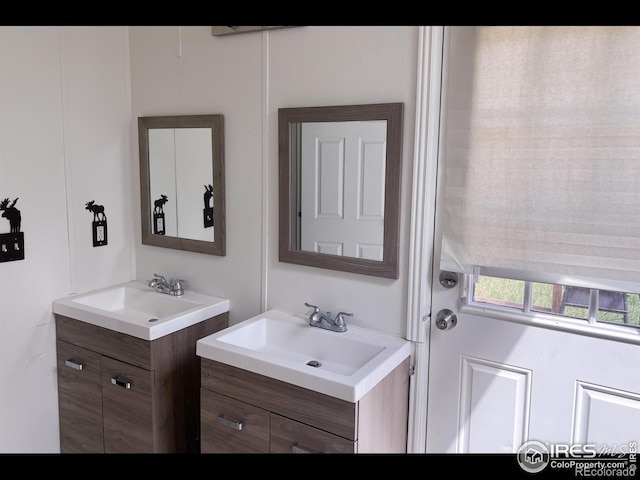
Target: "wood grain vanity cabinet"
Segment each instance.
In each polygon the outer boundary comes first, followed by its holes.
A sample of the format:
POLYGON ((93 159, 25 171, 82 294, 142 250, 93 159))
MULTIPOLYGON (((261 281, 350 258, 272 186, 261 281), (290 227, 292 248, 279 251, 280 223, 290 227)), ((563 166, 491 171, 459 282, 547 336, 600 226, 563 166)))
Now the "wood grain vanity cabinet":
POLYGON ((401 363, 379 383, 358 401, 353 403, 201 357, 201 453, 406 453, 409 388, 409 357, 401 363))
POLYGON ((142 339, 56 314, 56 336, 61 453, 200 453, 200 358, 195 354, 197 340, 228 326, 228 312, 151 341, 142 339))

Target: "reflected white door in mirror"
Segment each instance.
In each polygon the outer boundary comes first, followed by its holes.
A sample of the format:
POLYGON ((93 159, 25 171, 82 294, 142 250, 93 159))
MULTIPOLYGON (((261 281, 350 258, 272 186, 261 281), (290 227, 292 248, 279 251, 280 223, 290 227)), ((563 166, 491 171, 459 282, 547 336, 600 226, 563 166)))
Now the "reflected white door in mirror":
POLYGON ((280 240, 279 261, 394 279, 398 279, 398 242, 403 130, 403 103, 391 103, 320 107, 279 108, 279 138, 280 240))
POLYGON ((300 216, 300 250, 382 261, 383 257, 385 161, 386 153, 386 121, 368 121, 364 122, 305 122, 302 126, 301 158, 310 159, 301 162, 301 190, 306 195, 301 195, 300 216))

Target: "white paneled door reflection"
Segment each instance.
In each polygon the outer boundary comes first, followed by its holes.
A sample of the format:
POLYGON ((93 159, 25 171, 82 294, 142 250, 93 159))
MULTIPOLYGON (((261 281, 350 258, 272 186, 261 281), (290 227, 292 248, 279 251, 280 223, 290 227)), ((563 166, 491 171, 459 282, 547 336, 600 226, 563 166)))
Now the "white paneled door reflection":
POLYGON ((301 242, 302 250, 382 261, 383 254, 385 170, 386 162, 386 121, 381 121, 332 123, 328 122, 304 123, 302 129, 302 156, 301 175, 302 181, 301 221, 302 229, 301 242))

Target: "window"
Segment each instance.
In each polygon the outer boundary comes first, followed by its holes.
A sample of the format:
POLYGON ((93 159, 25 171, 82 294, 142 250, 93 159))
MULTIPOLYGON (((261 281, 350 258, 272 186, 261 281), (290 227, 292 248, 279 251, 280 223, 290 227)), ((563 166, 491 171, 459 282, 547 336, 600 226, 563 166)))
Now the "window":
POLYGON ((444 55, 442 137, 440 144, 442 164, 442 239, 439 269, 468 275, 470 288, 463 301, 493 313, 501 311, 525 321, 549 320, 582 329, 635 334, 639 334, 640 251, 640 125, 638 121, 640 64, 640 27, 574 26, 461 26, 448 29, 447 51, 444 55))
POLYGON ((518 278, 516 272, 526 272, 553 283, 593 281, 629 283, 618 287, 632 291, 640 285, 640 128, 638 113, 640 106, 640 27, 604 26, 462 26, 449 29, 450 38, 443 92, 443 138, 441 144, 443 163, 443 232, 440 270, 471 274, 476 265, 503 270, 503 277, 518 278))
POLYGON ((640 327, 640 294, 612 290, 594 289, 584 287, 527 281, 479 274, 471 276, 471 304, 489 306, 523 312, 529 314, 542 313, 566 318, 581 319, 590 324, 616 324, 636 328, 640 327))

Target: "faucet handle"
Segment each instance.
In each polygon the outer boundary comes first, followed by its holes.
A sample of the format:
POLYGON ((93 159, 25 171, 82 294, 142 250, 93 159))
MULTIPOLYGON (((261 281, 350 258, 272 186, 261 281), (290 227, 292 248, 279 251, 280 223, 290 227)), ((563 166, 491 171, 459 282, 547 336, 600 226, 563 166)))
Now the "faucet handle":
POLYGON ((344 316, 349 316, 349 317, 353 316, 353 313, 339 312, 336 316, 334 322, 337 325, 341 326, 345 325, 344 316))
POLYGON ((173 279, 171 283, 173 287, 174 291, 176 295, 182 295, 184 292, 184 286, 185 280, 179 279, 173 279))
POLYGON ((305 303, 306 306, 314 309, 314 313, 319 313, 319 311, 320 311, 318 306, 312 305, 306 302, 305 303))
POLYGON ((314 326, 318 326, 320 323, 322 319, 322 315, 320 311, 318 306, 312 305, 306 302, 305 301, 305 305, 314 309, 314 310, 309 316, 309 321, 310 325, 314 326))
POLYGON ((164 282, 166 282, 166 280, 164 276, 154 273, 154 279, 158 279, 164 282))

